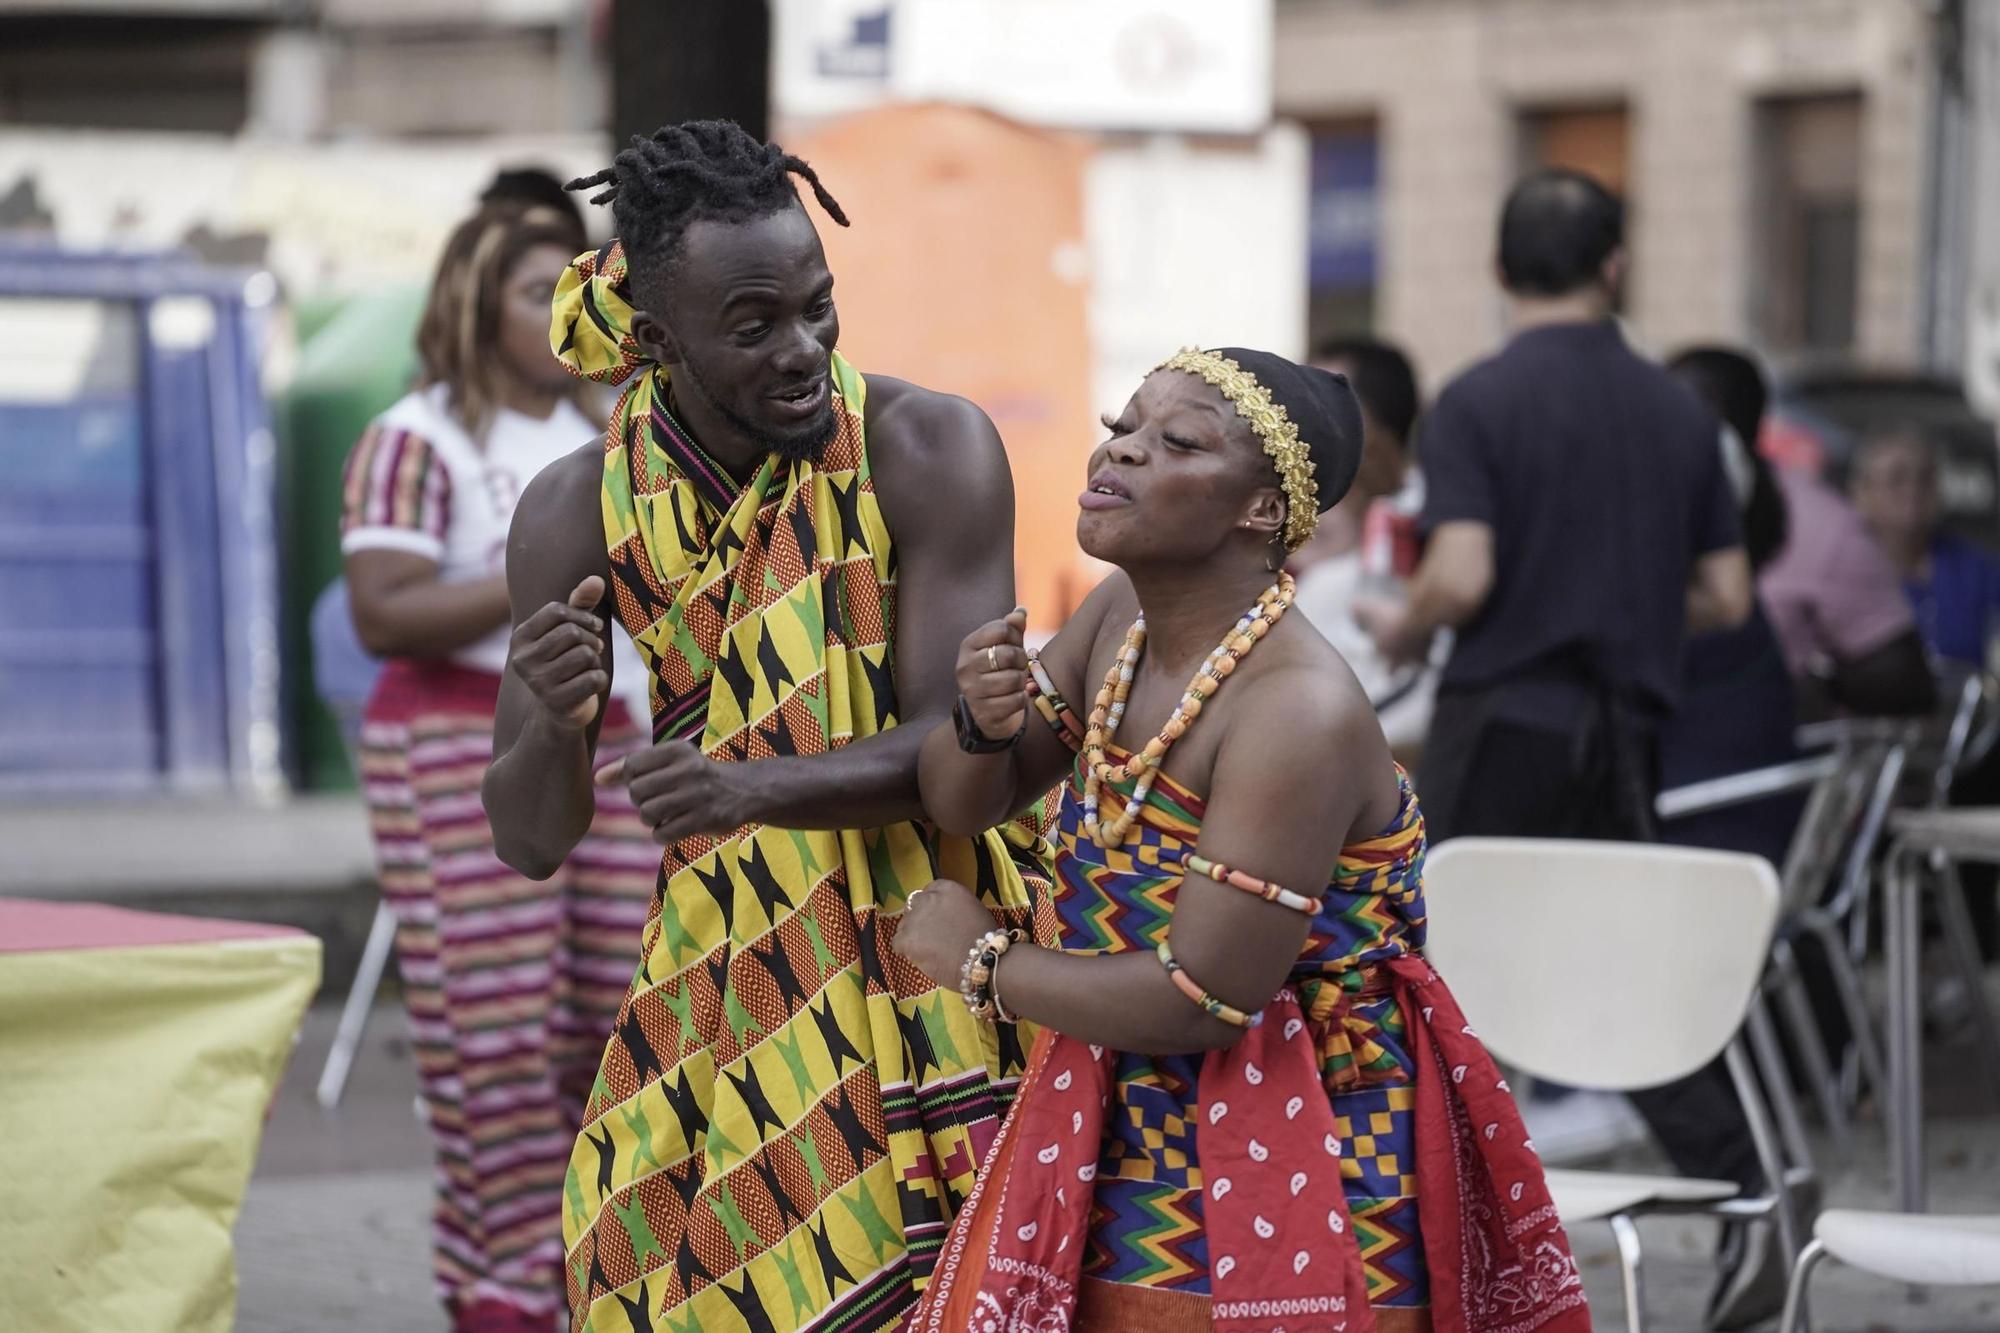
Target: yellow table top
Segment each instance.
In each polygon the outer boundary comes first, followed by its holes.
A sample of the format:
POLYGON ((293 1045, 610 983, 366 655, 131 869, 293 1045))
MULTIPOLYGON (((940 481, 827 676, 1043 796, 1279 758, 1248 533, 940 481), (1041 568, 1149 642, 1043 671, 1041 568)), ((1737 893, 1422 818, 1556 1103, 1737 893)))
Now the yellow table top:
POLYGON ((301 931, 78 905, 0 899, 0 1316, 0 1329, 225 1333, 233 1324, 236 1286, 231 1233, 256 1155, 266 1109, 320 975, 321 944, 301 931))

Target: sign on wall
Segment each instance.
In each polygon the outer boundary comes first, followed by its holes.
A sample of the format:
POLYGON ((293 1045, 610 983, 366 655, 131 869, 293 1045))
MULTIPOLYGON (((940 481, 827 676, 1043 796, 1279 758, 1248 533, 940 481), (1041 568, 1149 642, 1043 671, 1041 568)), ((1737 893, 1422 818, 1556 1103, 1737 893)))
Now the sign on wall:
POLYGON ((886 101, 946 101, 992 109, 1024 122, 1067 128, 1228 133, 1258 132, 1271 120, 1272 0, 780 0, 777 11, 775 88, 780 114, 807 117, 839 113, 886 101))
POLYGON ((1355 290, 1376 285, 1378 212, 1378 149, 1376 133, 1370 129, 1318 134, 1312 144, 1309 226, 1309 279, 1313 290, 1355 290))
POLYGON ((890 99, 890 29, 894 0, 776 0, 773 15, 773 90, 780 115, 811 118, 840 114, 877 105, 890 99))

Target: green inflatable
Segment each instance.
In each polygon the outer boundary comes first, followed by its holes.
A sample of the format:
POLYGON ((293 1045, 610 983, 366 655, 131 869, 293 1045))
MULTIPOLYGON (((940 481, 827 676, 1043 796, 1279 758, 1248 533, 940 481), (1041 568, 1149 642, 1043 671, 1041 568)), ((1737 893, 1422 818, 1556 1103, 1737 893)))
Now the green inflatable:
POLYGON ((288 732, 294 743, 294 779, 306 790, 345 790, 355 785, 341 726, 321 702, 314 678, 310 619, 316 598, 340 573, 339 531, 343 467, 350 448, 371 419, 407 392, 416 374, 415 333, 426 293, 421 284, 366 293, 337 301, 302 302, 295 311, 302 342, 296 376, 276 407, 280 444, 279 498, 284 566, 283 635, 288 732))

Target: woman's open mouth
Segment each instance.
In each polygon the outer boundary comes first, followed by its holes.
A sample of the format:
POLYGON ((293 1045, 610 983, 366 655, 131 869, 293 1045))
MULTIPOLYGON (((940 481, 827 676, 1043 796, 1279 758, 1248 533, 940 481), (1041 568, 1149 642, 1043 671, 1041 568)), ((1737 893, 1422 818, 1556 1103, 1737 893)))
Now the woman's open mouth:
POLYGON ((1110 470, 1102 470, 1092 478, 1087 488, 1079 497, 1079 506, 1088 511, 1099 511, 1130 505, 1134 500, 1127 488, 1110 470))

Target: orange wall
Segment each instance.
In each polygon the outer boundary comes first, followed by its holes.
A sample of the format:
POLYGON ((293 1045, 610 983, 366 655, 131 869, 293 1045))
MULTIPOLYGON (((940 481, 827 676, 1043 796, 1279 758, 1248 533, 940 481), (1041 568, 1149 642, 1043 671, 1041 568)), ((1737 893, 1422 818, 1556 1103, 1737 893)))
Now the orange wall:
POLYGON ((885 108, 843 118, 783 142, 812 164, 853 223, 846 230, 820 219, 841 313, 843 353, 862 371, 891 375, 969 398, 989 412, 1006 443, 1015 481, 1017 595, 1031 610, 1031 627, 1049 631, 1065 619, 1084 590, 1074 540, 1076 500, 1093 443, 1081 190, 1089 148, 1074 140, 965 108, 924 105, 885 108))

